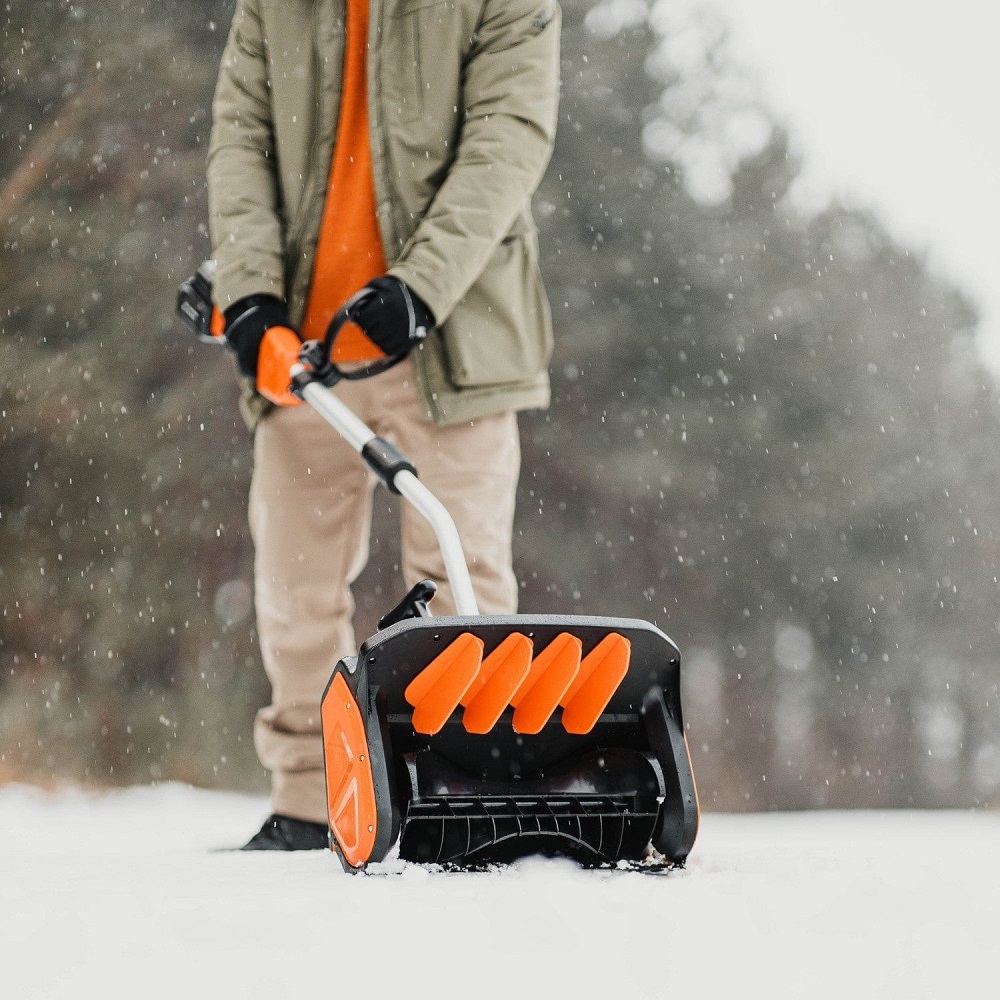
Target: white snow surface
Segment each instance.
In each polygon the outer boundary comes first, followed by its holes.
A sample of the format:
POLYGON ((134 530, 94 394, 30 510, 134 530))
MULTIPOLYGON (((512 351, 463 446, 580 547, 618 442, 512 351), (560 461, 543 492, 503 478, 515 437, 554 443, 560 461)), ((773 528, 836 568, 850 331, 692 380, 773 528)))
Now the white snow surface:
POLYGON ((103 794, 69 790, 51 794, 23 786, 0 788, 0 995, 11 998, 118 997, 299 998, 539 998, 696 997, 925 998, 992 994, 996 981, 995 951, 1000 922, 1000 815, 956 812, 827 812, 706 816, 687 869, 665 876, 581 869, 569 861, 533 859, 487 873, 443 873, 395 861, 368 875, 345 875, 334 855, 219 852, 251 834, 268 810, 264 800, 167 784, 103 794))

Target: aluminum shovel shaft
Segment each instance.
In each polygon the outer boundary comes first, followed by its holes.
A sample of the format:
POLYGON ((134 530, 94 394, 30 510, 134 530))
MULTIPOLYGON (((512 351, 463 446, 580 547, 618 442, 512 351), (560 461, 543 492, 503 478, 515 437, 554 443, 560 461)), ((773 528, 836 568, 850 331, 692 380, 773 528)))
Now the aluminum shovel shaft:
MULTIPOLYGON (((455 523, 445 507, 412 472, 404 469, 395 472, 392 482, 394 487, 430 524, 438 541, 458 615, 477 616, 479 611, 460 538, 455 523)), ((378 440, 377 435, 328 388, 317 382, 309 382, 301 388, 301 396, 364 458, 366 445, 378 440)), ((295 365, 290 373, 293 377, 305 370, 303 366, 295 365)))

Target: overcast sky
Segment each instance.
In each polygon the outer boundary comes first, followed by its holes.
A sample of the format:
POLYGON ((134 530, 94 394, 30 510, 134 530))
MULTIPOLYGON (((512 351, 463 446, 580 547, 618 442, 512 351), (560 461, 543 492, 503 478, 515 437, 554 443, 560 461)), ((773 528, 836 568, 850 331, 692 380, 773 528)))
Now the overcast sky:
POLYGON ((954 0, 923 4, 900 0, 707 0, 724 10, 732 23, 731 51, 757 74, 770 106, 789 122, 802 150, 808 187, 824 196, 834 192, 880 211, 894 233, 930 253, 932 262, 967 289, 982 307, 982 354, 1000 375, 1000 285, 995 276, 1000 236, 1000 138, 998 134, 998 54, 988 15, 993 7, 982 0, 954 0))

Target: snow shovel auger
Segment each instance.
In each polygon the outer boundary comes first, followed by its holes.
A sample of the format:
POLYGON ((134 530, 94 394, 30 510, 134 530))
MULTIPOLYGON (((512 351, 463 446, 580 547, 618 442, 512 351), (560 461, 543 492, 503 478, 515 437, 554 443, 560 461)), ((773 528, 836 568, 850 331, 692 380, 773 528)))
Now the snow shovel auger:
MULTIPOLYGON (((682 722, 679 649, 651 623, 634 619, 548 615, 480 616, 457 530, 448 512, 418 479, 414 466, 389 443, 378 437, 327 388, 342 378, 367 377, 399 359, 385 359, 349 372, 330 362, 333 342, 357 300, 356 296, 333 318, 324 344, 307 343, 290 373, 292 389, 349 442, 386 487, 411 503, 436 531, 458 615, 432 618, 427 606, 437 587, 429 580, 417 584, 354 655, 338 661, 322 699, 321 711, 331 844, 349 871, 383 861, 397 843, 402 860, 474 869, 532 854, 567 855, 588 866, 634 864, 652 868, 682 864, 692 847, 698 827, 698 801, 682 722)), ((201 305, 202 330, 187 309, 187 323, 206 335, 211 306, 201 305)))

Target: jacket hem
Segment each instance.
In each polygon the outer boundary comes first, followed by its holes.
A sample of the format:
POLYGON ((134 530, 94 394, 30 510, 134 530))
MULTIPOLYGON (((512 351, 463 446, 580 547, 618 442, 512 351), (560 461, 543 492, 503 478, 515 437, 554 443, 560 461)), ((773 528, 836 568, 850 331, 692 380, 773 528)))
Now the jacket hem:
POLYGON ((505 412, 547 408, 550 403, 550 390, 547 384, 516 389, 505 389, 492 386, 439 394, 435 401, 433 421, 440 425, 451 425, 505 412))

